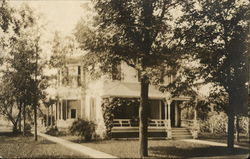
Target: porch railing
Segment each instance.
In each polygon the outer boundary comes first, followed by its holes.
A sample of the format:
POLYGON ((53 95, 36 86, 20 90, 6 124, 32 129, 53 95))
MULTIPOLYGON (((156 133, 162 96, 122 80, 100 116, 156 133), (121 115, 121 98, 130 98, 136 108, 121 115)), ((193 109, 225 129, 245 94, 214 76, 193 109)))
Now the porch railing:
POLYGON ((182 118, 181 123, 181 125, 182 127, 191 128, 194 126, 194 120, 189 120, 185 119, 183 120, 182 118))
MULTIPOLYGON (((116 127, 134 127, 139 126, 139 122, 138 121, 134 121, 130 119, 114 119, 113 122, 113 126, 116 127)), ((168 123, 167 120, 157 119, 153 119, 149 120, 148 126, 151 127, 167 127, 168 123)))

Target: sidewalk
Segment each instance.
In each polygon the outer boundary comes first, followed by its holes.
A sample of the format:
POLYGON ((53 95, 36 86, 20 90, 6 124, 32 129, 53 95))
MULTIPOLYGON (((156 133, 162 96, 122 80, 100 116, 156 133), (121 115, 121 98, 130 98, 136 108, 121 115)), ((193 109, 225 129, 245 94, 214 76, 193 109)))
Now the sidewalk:
POLYGON ((90 157, 91 158, 118 158, 118 157, 110 155, 106 153, 98 151, 94 149, 84 146, 83 145, 71 142, 57 137, 55 137, 41 133, 38 132, 38 135, 42 137, 46 138, 46 139, 51 141, 62 145, 70 149, 74 150, 90 157))

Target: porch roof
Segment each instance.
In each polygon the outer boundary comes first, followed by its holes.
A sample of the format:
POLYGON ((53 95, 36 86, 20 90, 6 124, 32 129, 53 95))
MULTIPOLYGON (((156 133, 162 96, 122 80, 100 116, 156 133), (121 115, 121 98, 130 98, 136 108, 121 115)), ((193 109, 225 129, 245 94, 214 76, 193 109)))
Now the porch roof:
MULTIPOLYGON (((121 83, 123 82, 115 83, 115 82, 110 85, 105 87, 104 90, 102 97, 116 97, 133 98, 139 98, 140 96, 140 83, 121 83)), ((148 94, 149 98, 154 99, 162 99, 166 97, 166 95, 158 90, 155 86, 150 85, 149 88, 149 92, 148 94)))

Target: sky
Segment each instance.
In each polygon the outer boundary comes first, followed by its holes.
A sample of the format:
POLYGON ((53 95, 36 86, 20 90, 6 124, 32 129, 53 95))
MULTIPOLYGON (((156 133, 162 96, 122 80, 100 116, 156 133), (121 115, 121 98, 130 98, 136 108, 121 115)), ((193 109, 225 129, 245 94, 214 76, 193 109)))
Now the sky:
POLYGON ((48 32, 55 32, 56 30, 63 33, 63 34, 68 35, 71 33, 78 21, 81 17, 84 17, 84 9, 80 6, 89 2, 89 0, 13 0, 9 2, 15 7, 19 7, 22 3, 26 3, 33 8, 36 12, 41 13, 45 24, 48 30, 48 32))
MULTIPOLYGON (((89 0, 10 0, 10 5, 14 7, 14 8, 18 8, 24 3, 28 4, 31 8, 35 10, 36 13, 42 16, 41 21, 42 19, 42 24, 45 24, 46 29, 43 36, 44 41, 48 41, 42 45, 43 51, 41 57, 44 58, 48 59, 51 55, 52 54, 51 49, 51 41, 54 35, 55 31, 59 31, 62 35, 66 36, 72 34, 73 30, 80 19, 81 17, 83 18, 87 17, 85 13, 87 13, 86 12, 82 6, 81 8, 81 6, 90 2, 89 0)), ((45 69, 46 74, 55 74, 57 70, 49 69, 45 69)))

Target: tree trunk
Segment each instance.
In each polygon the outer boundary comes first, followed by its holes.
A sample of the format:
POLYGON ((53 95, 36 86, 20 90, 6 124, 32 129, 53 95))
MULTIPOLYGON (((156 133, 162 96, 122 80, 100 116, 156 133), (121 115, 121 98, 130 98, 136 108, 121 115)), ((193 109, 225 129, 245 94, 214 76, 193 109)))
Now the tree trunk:
POLYGON ((227 134, 228 132, 227 139, 227 147, 231 150, 235 149, 234 148, 234 109, 232 103, 232 99, 230 100, 231 97, 229 97, 228 113, 228 130, 227 134))
MULTIPOLYGON (((37 102, 35 103, 35 105, 34 105, 34 128, 35 130, 34 130, 35 132, 34 132, 34 139, 35 139, 35 141, 37 141, 37 102)), ((37 101, 37 100, 36 100, 37 101)))
POLYGON ((13 126, 12 130, 14 134, 17 134, 18 132, 17 126, 17 122, 15 122, 14 124, 13 122, 13 126))
POLYGON ((240 116, 236 115, 236 141, 239 142, 240 142, 240 138, 239 125, 239 117, 240 116))
POLYGON ((46 127, 49 127, 49 107, 47 107, 47 111, 46 122, 46 127))
POLYGON ((148 156, 148 138, 147 140, 148 134, 148 121, 147 116, 148 118, 148 97, 149 83, 148 79, 146 75, 142 75, 144 76, 141 79, 141 92, 139 112, 139 133, 140 151, 140 157, 144 157, 148 156))
POLYGON ((21 109, 22 105, 20 103, 19 109, 18 122, 18 130, 20 134, 21 132, 21 120, 22 108, 21 109))
POLYGON ((25 126, 26 124, 26 113, 25 106, 24 104, 23 111, 23 136, 27 135, 26 134, 25 126))
POLYGON ((51 123, 50 121, 51 125, 49 126, 53 127, 53 105, 51 105, 51 116, 50 114, 51 117, 50 119, 51 123))

